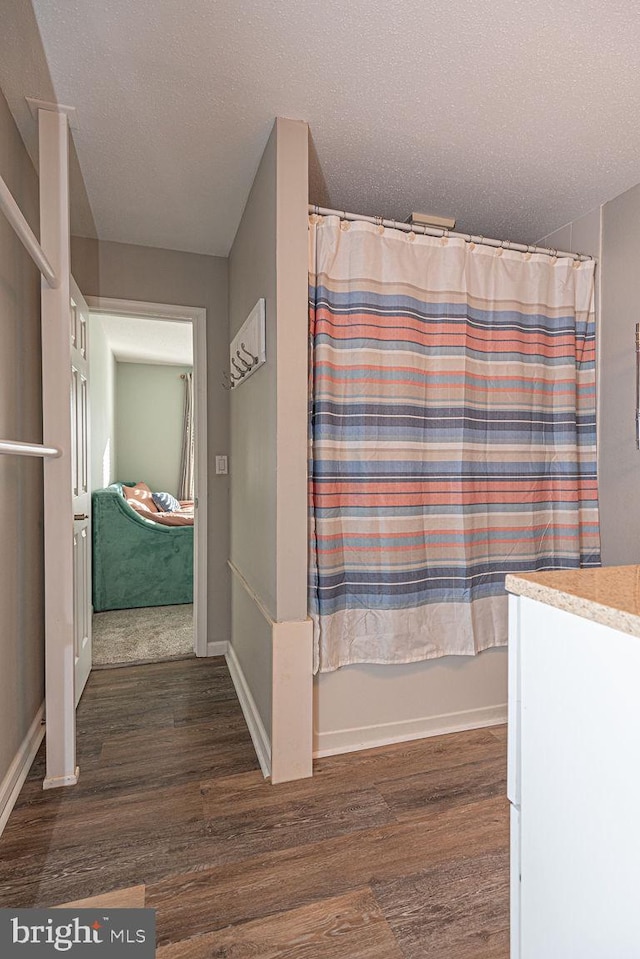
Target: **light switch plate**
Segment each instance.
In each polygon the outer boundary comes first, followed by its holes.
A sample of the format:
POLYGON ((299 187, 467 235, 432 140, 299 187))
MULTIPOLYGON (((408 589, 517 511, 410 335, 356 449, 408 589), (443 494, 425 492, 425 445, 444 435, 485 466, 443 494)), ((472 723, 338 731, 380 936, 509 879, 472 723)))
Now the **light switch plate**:
POLYGON ((216 455, 215 460, 215 467, 216 475, 226 475, 228 472, 228 460, 227 455, 216 455))

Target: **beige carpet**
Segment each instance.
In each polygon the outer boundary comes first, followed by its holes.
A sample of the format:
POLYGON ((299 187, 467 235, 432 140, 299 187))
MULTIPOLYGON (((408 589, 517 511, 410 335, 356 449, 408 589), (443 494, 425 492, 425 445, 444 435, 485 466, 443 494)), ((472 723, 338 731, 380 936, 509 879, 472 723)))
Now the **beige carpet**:
POLYGON ((154 662, 186 657, 193 654, 193 606, 189 604, 101 612, 93 615, 93 667, 137 663, 154 662))

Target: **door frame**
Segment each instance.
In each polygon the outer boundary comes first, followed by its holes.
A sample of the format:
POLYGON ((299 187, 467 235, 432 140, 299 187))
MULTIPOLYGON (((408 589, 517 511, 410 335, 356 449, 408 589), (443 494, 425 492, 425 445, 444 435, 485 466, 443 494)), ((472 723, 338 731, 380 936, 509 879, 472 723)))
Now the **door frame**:
POLYGON ((72 446, 72 482, 74 575, 73 579, 74 601, 73 627, 74 631, 74 672, 75 704, 77 709, 92 667, 92 561, 91 472, 90 456, 91 446, 89 402, 90 391, 89 372, 89 307, 72 275, 70 281, 70 353, 72 428, 71 442, 72 446), (85 383, 79 394, 74 386, 75 373, 80 374, 80 384, 85 383), (78 463, 82 464, 82 471, 78 470, 78 463))
POLYGON ((199 658, 217 654, 207 642, 208 593, 207 566, 208 451, 207 446, 207 366, 206 309, 201 307, 181 306, 107 297, 85 296, 91 314, 114 314, 139 318, 191 323, 193 332, 194 411, 195 427, 195 494, 197 502, 194 539, 194 651, 199 658))

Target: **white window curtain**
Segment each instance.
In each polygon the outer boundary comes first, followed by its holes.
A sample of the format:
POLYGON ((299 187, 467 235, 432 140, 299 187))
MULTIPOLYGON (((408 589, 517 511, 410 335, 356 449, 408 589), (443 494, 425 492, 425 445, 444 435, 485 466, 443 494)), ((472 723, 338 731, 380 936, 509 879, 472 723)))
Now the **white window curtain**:
POLYGON ((185 373, 184 378, 185 389, 180 476, 178 496, 179 500, 194 500, 194 477, 195 443, 193 411, 194 407, 193 398, 193 373, 185 373))

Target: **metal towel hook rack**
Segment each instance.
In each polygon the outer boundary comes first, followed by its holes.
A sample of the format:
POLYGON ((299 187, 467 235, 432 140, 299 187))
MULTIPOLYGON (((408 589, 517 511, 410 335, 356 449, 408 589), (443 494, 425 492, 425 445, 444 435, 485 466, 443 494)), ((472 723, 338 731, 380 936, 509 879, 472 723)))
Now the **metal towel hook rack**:
POLYGON ((240 350, 237 351, 237 355, 239 355, 241 350, 249 358, 250 362, 250 368, 254 366, 259 362, 259 358, 248 351, 246 347, 244 342, 240 342, 240 350))
POLYGON ((260 298, 231 343, 229 357, 230 369, 224 374, 225 380, 224 386, 228 389, 233 389, 252 375, 266 360, 265 309, 265 298, 260 298))

